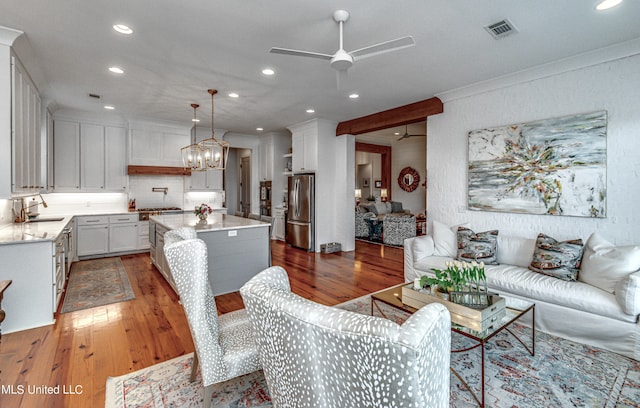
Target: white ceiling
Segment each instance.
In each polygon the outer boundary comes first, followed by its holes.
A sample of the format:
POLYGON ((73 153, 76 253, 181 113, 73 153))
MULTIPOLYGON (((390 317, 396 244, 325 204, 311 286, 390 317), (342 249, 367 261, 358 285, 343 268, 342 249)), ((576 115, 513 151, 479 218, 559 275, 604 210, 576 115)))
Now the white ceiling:
POLYGON ((189 125, 192 114, 190 103, 200 103, 201 126, 210 126, 210 98, 206 90, 213 87, 221 91, 216 97, 215 127, 254 135, 258 126, 267 132, 283 130, 286 126, 317 117, 339 122, 429 98, 439 93, 619 43, 640 38, 640 0, 628 0, 607 12, 595 12, 595 0, 406 0, 391 2, 384 0, 263 1, 175 0, 114 0, 110 1, 64 0, 3 0, 0 25, 24 31, 25 35, 14 44, 45 98, 54 101, 56 107, 102 112, 105 102, 118 108, 111 114, 131 118, 165 119, 189 125), (350 50, 408 35, 415 37, 416 46, 356 62, 341 90, 336 87, 335 73, 327 61, 268 53, 272 45, 333 54, 338 46, 338 28, 331 16, 336 9, 347 9, 352 16, 345 26, 345 49, 350 50), (520 32, 500 40, 493 39, 482 27, 500 20, 507 17, 520 32), (135 31, 131 37, 118 34, 110 28, 115 23, 129 24, 135 31), (110 65, 122 66, 126 73, 120 77, 106 71, 110 65), (262 76, 261 69, 268 66, 276 70, 274 77, 262 76), (102 95, 101 102, 87 97, 90 92, 102 95), (362 96, 354 101, 346 96, 353 91, 362 96), (241 96, 235 99, 226 96, 233 91, 241 96), (316 109, 314 115, 304 112, 309 107, 316 109))

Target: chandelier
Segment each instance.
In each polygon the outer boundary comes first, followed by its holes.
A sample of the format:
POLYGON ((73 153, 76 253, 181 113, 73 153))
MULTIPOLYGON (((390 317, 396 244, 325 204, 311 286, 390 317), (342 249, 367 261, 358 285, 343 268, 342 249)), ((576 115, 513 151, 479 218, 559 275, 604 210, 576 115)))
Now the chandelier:
POLYGON ((193 119, 194 125, 192 129, 191 140, 191 144, 182 148, 181 149, 181 155, 183 163, 183 167, 192 171, 203 171, 207 170, 203 161, 204 153, 200 145, 196 143, 196 138, 197 122, 196 111, 199 105, 194 103, 195 104, 190 104, 194 111, 194 117, 193 119))
MULTIPOLYGON (((211 96, 212 103, 211 118, 211 137, 196 144, 195 124, 192 136, 192 143, 188 146, 182 148, 181 153, 184 168, 194 171, 219 170, 225 170, 227 162, 229 149, 229 142, 215 139, 214 120, 214 96, 218 91, 210 88, 208 92, 211 96)), ((199 105, 193 103, 194 113, 194 122, 196 122, 196 110, 199 105)))

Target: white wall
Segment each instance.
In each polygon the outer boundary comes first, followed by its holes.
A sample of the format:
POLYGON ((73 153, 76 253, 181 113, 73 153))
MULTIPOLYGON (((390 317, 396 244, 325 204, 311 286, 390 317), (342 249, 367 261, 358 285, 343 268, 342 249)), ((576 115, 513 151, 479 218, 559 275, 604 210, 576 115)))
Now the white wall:
POLYGON ((640 198, 639 176, 640 172, 640 96, 640 55, 612 61, 509 85, 505 87, 447 101, 444 94, 444 113, 430 117, 427 124, 429 137, 427 143, 428 195, 427 205, 429 222, 436 220, 449 224, 468 222, 473 230, 499 229, 501 234, 534 237, 539 233, 545 233, 558 239, 587 238, 595 230, 617 244, 640 243, 640 212, 636 209, 640 198), (467 133, 471 130, 589 112, 605 109, 608 113, 607 146, 607 218, 603 219, 472 211, 467 211, 467 133))
POLYGON ((426 176, 426 170, 425 166, 426 158, 425 150, 426 142, 424 137, 415 137, 401 140, 393 143, 392 148, 392 157, 391 184, 392 200, 403 203, 403 208, 409 210, 414 214, 424 213, 426 202, 426 190, 422 185, 426 176), (420 181, 418 188, 411 192, 406 192, 399 187, 397 180, 401 170, 406 167, 411 167, 419 173, 420 181))

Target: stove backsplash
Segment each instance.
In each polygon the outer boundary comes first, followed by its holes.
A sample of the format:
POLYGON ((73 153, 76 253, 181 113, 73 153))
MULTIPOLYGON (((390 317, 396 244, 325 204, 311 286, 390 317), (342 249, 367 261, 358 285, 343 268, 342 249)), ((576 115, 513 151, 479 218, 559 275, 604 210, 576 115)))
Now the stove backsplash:
POLYGON ((182 176, 129 176, 129 199, 136 199, 136 208, 183 207, 184 184, 182 176), (160 191, 152 191, 155 189, 160 191))

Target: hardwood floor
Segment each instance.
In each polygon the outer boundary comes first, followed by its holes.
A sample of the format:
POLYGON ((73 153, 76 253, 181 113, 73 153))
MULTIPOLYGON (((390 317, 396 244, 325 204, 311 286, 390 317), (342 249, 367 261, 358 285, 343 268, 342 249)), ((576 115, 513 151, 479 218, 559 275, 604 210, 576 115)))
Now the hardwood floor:
MULTIPOLYGON (((187 322, 176 295, 159 273, 150 263, 148 253, 121 257, 136 296, 134 300, 59 315, 55 325, 3 335, 0 344, 0 407, 104 407, 106 377, 124 374, 194 351, 187 322)), ((403 250, 357 241, 355 252, 331 254, 315 254, 287 247, 284 243, 274 241, 272 247, 273 264, 284 267, 289 275, 293 292, 322 304, 333 305, 403 282, 403 250)), ((224 313, 244 307, 238 292, 216 297, 219 312, 224 313)))

